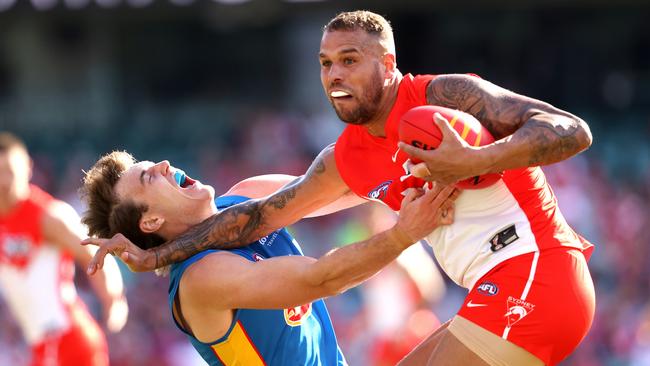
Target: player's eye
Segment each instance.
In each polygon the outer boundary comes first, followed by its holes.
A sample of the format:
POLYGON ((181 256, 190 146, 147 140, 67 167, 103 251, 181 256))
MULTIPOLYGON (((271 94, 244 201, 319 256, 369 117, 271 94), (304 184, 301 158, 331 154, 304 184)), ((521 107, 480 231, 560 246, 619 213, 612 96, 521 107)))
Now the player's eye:
POLYGON ((332 63, 331 61, 327 60, 321 60, 321 65, 324 67, 330 67, 332 63))
POLYGON ((347 65, 351 65, 355 63, 355 60, 352 58, 345 58, 343 61, 344 64, 347 65))

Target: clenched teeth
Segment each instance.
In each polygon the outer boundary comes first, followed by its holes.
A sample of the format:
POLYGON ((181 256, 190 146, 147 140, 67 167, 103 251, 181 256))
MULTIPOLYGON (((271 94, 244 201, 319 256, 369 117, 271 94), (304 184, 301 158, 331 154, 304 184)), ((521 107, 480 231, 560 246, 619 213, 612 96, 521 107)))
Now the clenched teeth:
POLYGON ((343 91, 332 91, 330 95, 335 98, 339 97, 343 97, 350 96, 349 94, 343 91))

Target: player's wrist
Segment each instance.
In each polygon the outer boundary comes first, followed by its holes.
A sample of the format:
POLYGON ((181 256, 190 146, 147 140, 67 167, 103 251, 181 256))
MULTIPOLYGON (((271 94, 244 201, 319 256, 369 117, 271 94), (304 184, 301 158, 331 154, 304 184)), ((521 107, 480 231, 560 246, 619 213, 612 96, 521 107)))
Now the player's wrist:
POLYGON ((411 235, 407 234, 409 233, 397 223, 392 228, 387 231, 387 235, 392 242, 397 245, 401 248, 405 248, 409 246, 418 241, 417 239, 413 239, 411 235))
POLYGON ((144 272, 153 271, 161 267, 164 267, 164 263, 162 263, 159 257, 158 251, 156 249, 158 248, 153 248, 144 251, 144 255, 141 263, 138 272, 144 272))
POLYGON ((488 145, 476 147, 472 147, 472 149, 476 150, 474 159, 471 159, 476 163, 475 167, 476 175, 481 175, 498 172, 498 169, 496 168, 498 160, 498 145, 495 143, 493 143, 488 145))

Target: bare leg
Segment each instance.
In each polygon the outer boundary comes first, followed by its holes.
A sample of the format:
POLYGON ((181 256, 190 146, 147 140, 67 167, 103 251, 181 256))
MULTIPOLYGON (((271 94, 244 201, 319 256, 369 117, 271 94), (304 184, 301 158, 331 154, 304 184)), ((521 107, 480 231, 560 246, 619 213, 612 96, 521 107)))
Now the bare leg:
POLYGON ((426 364, 422 363, 419 365, 436 366, 456 366, 460 365, 467 366, 489 366, 489 365, 457 339, 449 330, 445 329, 446 330, 439 335, 439 339, 436 346, 426 364))
POLYGON ((399 362, 397 366, 421 366, 426 364, 439 342, 442 336, 446 330, 451 320, 441 325, 437 330, 424 340, 399 362))

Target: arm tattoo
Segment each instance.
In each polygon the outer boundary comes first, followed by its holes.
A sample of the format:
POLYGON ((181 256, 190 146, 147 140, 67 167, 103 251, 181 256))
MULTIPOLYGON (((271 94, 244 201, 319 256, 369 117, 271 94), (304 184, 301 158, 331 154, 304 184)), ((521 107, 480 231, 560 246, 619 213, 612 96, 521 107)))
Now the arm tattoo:
POLYGON ((580 119, 543 102, 517 94, 477 78, 465 75, 442 75, 432 80, 427 90, 427 103, 461 110, 474 115, 496 140, 512 135, 509 143, 519 143, 530 146, 530 154, 527 158, 530 166, 551 164, 566 159, 589 146, 590 133, 585 123, 580 119))
POLYGON ((437 105, 464 111, 476 117, 488 131, 497 139, 510 135, 516 130, 517 126, 521 126, 527 118, 528 111, 531 107, 526 99, 518 95, 509 95, 496 91, 498 98, 494 98, 495 91, 487 90, 484 85, 479 84, 480 79, 469 76, 440 76, 430 83, 427 92, 427 102, 432 105, 437 105))
POLYGON ((261 229, 263 225, 260 201, 249 201, 231 207, 210 217, 173 240, 153 249, 156 253, 158 267, 167 265, 184 260, 199 252, 208 249, 229 249, 244 246, 251 242, 257 230, 261 229))
MULTIPOLYGON (((208 218, 171 241, 152 249, 155 253, 157 268, 184 260, 206 249, 230 249, 245 246, 276 229, 266 224, 265 216, 272 213, 268 209, 279 210, 284 209, 289 202, 295 198, 302 180, 296 180, 268 198, 263 200, 253 200, 232 206, 208 218)), ((310 179, 310 175, 317 175, 325 172, 325 164, 319 156, 307 173, 305 179, 310 179)))
POLYGON ((290 189, 283 193, 276 196, 274 195, 271 199, 269 203, 272 206, 277 209, 281 209, 285 207, 288 202, 289 201, 294 198, 295 198, 295 188, 291 189, 290 189))
POLYGON ((319 174, 325 173, 326 167, 324 163, 320 158, 316 163, 316 165, 314 168, 314 173, 319 174))
POLYGON ((559 123, 550 117, 540 115, 532 118, 519 129, 517 135, 519 135, 524 143, 528 143, 531 147, 531 151, 528 162, 529 166, 545 165, 561 161, 568 158, 579 152, 584 148, 580 141, 578 135, 580 131, 580 127, 576 121, 565 118, 566 123, 559 123))
POLYGON ((472 114, 478 119, 482 121, 486 116, 486 112, 484 100, 484 93, 475 82, 467 78, 453 78, 444 76, 436 78, 436 82, 431 82, 427 91, 427 102, 432 105, 437 105, 449 108, 462 110, 472 114))

